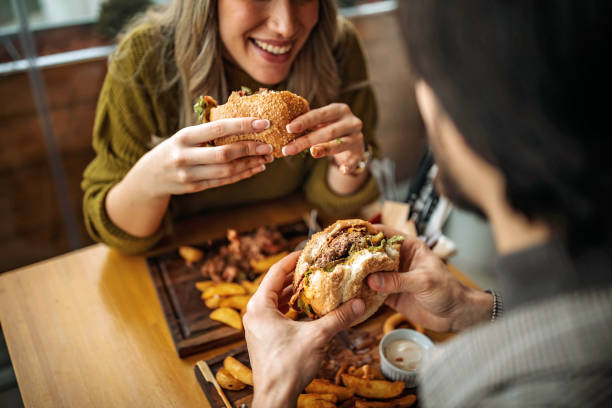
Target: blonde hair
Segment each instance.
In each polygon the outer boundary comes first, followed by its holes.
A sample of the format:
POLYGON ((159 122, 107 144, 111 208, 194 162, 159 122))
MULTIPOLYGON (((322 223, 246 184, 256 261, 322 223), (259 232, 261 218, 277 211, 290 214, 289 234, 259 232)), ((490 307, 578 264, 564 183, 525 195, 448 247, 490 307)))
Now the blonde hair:
MULTIPOLYGON (((144 25, 151 26, 158 38, 160 75, 157 92, 161 92, 169 89, 178 84, 180 91, 180 127, 194 124, 197 120, 192 107, 197 96, 201 94, 212 96, 219 101, 225 101, 229 95, 222 56, 222 44, 219 35, 217 13, 217 0, 174 0, 170 4, 151 8, 144 14, 134 19, 119 36, 119 41, 125 38, 135 29, 144 25)), ((305 97, 313 107, 323 106, 337 99, 340 92, 340 84, 338 60, 343 53, 342 46, 345 40, 347 21, 337 14, 337 10, 334 0, 319 0, 319 13, 318 20, 309 37, 293 63, 287 81, 287 89, 305 97)), ((118 53, 110 57, 117 58, 118 53)))

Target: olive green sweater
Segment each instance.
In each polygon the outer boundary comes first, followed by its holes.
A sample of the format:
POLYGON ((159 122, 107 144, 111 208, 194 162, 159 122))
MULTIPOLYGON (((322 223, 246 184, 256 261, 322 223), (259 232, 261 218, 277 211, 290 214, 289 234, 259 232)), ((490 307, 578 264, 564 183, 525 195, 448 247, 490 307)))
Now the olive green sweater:
MULTIPOLYGON (((178 131, 178 87, 160 92, 156 86, 160 71, 156 64, 160 57, 154 30, 144 27, 136 30, 123 41, 119 48, 121 57, 112 60, 99 97, 93 132, 93 147, 97 156, 86 168, 83 178, 85 224, 92 238, 126 253, 141 253, 151 248, 165 235, 170 234, 173 222, 196 214, 201 211, 281 197, 302 189, 307 199, 327 213, 342 216, 353 214, 362 206, 377 197, 378 189, 372 176, 358 191, 349 196, 340 196, 331 191, 326 182, 328 159, 316 160, 306 155, 277 159, 263 172, 240 182, 192 194, 173 196, 164 222, 156 233, 149 237, 141 238, 128 234, 113 223, 106 212, 105 199, 108 191, 122 179, 131 168, 151 147, 154 137, 168 137, 178 131)), ((374 96, 370 86, 342 94, 339 100, 349 105, 355 115, 363 121, 363 133, 367 142, 376 147, 373 133, 377 118, 374 96)), ((340 63, 342 88, 367 80, 367 71, 363 53, 355 32, 352 26, 347 37, 346 51, 340 63)), ((254 90, 264 86, 227 61, 225 67, 229 90, 235 90, 244 85, 254 90)), ((284 84, 267 88, 284 89, 284 84)))

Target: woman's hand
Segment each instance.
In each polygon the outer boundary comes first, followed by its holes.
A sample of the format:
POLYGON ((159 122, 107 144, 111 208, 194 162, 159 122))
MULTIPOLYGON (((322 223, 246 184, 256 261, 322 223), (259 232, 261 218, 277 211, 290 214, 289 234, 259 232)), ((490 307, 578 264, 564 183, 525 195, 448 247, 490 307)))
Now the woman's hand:
POLYGON ((300 252, 293 252, 270 268, 257 291, 250 300, 243 320, 247 345, 254 378, 254 407, 295 406, 298 395, 317 373, 324 356, 324 347, 332 337, 355 321, 365 311, 365 303, 360 299, 354 299, 344 304, 334 311, 314 321, 300 322, 291 320, 282 313, 287 310, 287 303, 292 294, 292 285, 293 272, 300 252))
POLYGON ((362 132, 362 121, 354 115, 348 105, 341 103, 333 103, 324 107, 312 110, 294 119, 287 127, 287 131, 291 133, 298 133, 308 130, 312 131, 287 144, 283 149, 283 155, 294 155, 308 148, 314 158, 332 156, 342 174, 348 174, 353 171, 365 153, 364 138, 362 132))
POLYGON ((261 131, 269 127, 269 121, 253 118, 235 118, 220 120, 183 129, 148 152, 135 166, 134 171, 150 195, 161 196, 192 193, 236 182, 254 175, 265 170, 265 165, 272 161, 272 146, 254 141, 244 141, 216 147, 205 147, 206 144, 220 137, 261 131))
MULTIPOLYGON (((456 332, 475 324, 490 320, 493 303, 491 294, 469 288, 460 283, 450 272, 444 263, 419 239, 415 237, 406 237, 401 248, 400 273, 385 272, 377 273, 368 276, 368 283, 371 288, 380 292, 392 294, 385 300, 389 306, 406 316, 409 320, 426 328, 440 332, 456 332)), ((378 226, 387 236, 403 234, 399 232, 383 226, 378 226)))
POLYGON ((110 190, 106 197, 105 204, 108 215, 112 222, 124 231, 136 237, 148 237, 157 231, 165 214, 171 195, 192 193, 237 182, 250 177, 265 170, 265 165, 273 161, 271 145, 253 141, 244 141, 216 147, 203 147, 208 143, 220 137, 261 131, 269 127, 269 121, 255 118, 233 118, 184 128, 145 154, 132 168, 121 181, 110 190))

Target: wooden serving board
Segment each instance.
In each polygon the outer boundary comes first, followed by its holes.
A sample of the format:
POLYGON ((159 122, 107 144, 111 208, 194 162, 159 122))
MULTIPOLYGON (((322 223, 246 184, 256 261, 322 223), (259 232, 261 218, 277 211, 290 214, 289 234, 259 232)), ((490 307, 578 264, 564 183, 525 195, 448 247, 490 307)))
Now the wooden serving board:
MULTIPOLYGON (((215 378, 217 371, 223 366, 223 362, 226 356, 231 355, 250 368, 249 358, 246 345, 242 345, 225 353, 216 356, 206 360, 199 360, 194 368, 195 374, 212 408, 242 408, 244 404, 247 408, 251 407, 253 395, 253 388, 249 386, 240 391, 224 390, 218 384, 215 378)), ((353 329, 354 332, 366 332, 374 336, 380 335, 384 320, 395 312, 385 306, 376 313, 372 318, 353 329)), ((451 334, 446 334, 438 333, 426 330, 425 334, 435 342, 440 342, 452 336, 451 334)), ((341 344, 345 344, 347 348, 351 347, 345 331, 340 333, 334 340, 341 344)), ((412 394, 418 391, 413 389, 405 389, 404 394, 412 394)), ((347 400, 347 404, 337 405, 341 407, 352 405, 347 400)), ((411 407, 418 408, 419 405, 418 401, 411 407)), ((372 347, 378 348, 378 340, 372 347)), ((372 362, 373 365, 378 366, 378 362, 372 362)), ((325 376, 317 375, 318 379, 325 376)), ((328 379, 333 380, 330 376, 328 379)))
MULTIPOLYGON (((179 357, 183 358, 191 355, 239 340, 244 337, 243 332, 227 326, 209 318, 211 310, 206 307, 201 297, 201 293, 195 287, 195 282, 204 280, 198 266, 188 266, 176 249, 166 253, 147 258, 147 265, 179 357)), ((307 237, 308 229, 304 221, 297 221, 292 223, 281 225, 276 227, 283 236, 292 244, 298 242, 307 237)), ((224 236, 214 240, 194 246, 202 250, 205 256, 203 261, 217 253, 220 247, 229 243, 224 236)), ((249 234, 254 231, 250 231, 239 235, 249 234)))

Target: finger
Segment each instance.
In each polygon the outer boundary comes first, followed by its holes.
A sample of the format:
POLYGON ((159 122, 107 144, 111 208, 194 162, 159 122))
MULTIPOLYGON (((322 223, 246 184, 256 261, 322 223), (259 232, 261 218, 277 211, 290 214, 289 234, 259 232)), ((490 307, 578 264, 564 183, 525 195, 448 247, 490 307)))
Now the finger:
POLYGON ((328 125, 295 139, 290 143, 283 147, 282 151, 284 155, 292 155, 317 144, 335 140, 361 131, 361 121, 353 116, 345 120, 341 120, 328 125))
POLYGON ((276 263, 271 267, 262 281, 256 294, 260 293, 262 294, 273 293, 280 295, 285 285, 285 281, 287 274, 293 271, 300 255, 302 251, 297 251, 288 255, 276 263))
POLYGON ((184 193, 193 193, 226 185, 235 183, 244 179, 254 176, 254 175, 264 171, 267 167, 265 165, 261 165, 256 167, 246 170, 233 176, 217 179, 205 180, 191 183, 187 184, 184 193))
POLYGON ((317 158, 342 153, 340 152, 350 151, 355 158, 359 161, 365 150, 363 143, 363 135, 360 133, 343 137, 330 141, 318 144, 311 147, 310 150, 312 157, 317 158))
POLYGON ((289 270, 285 279, 285 286, 294 284, 293 283, 294 275, 294 271, 290 270, 290 272, 289 270))
POLYGON ((332 337, 343 329, 347 328, 363 314, 365 310, 365 304, 363 300, 358 298, 355 298, 341 305, 341 306, 317 320, 312 322, 324 335, 328 339, 332 337))
POLYGON ((367 283, 372 289, 382 293, 392 294, 393 293, 409 293, 417 291, 420 287, 420 280, 416 273, 404 272, 399 273, 393 272, 379 272, 371 274, 367 277, 367 283))
POLYGON ((193 165, 216 164, 228 163, 239 158, 247 157, 268 155, 272 153, 273 147, 268 144, 255 141, 242 141, 215 147, 193 147, 179 150, 174 156, 175 163, 177 167, 187 165, 193 165))
POLYGON ((399 306, 399 300, 401 295, 399 294, 391 294, 385 299, 384 303, 393 309, 397 311, 399 306))
POLYGON ((333 103, 323 107, 311 110, 308 112, 295 118, 292 122, 287 125, 287 131, 290 133, 300 133, 308 129, 311 129, 318 125, 325 123, 334 122, 344 115, 352 113, 348 105, 339 103, 333 103))
POLYGON ((180 133, 180 139, 186 146, 197 146, 203 143, 209 142, 221 137, 256 132, 260 132, 266 129, 270 126, 270 122, 266 119, 262 119, 251 117, 246 118, 234 118, 222 119, 207 123, 184 128, 180 133))
POLYGON ((184 171, 179 173, 179 181, 184 182, 199 181, 209 179, 221 179, 242 173, 248 170, 259 166, 268 164, 273 161, 273 157, 270 155, 265 156, 258 156, 238 159, 226 164, 216 164, 192 166, 184 171))
POLYGON ((291 298, 293 294, 293 288, 292 286, 288 286, 283 289, 279 298, 278 303, 279 305, 286 304, 288 303, 291 298))

